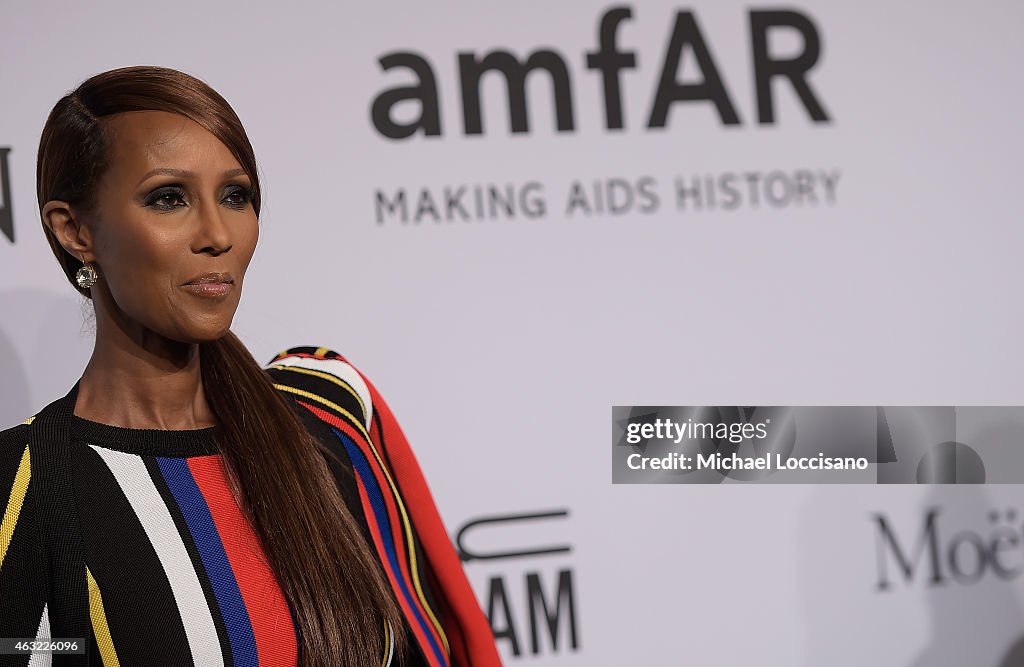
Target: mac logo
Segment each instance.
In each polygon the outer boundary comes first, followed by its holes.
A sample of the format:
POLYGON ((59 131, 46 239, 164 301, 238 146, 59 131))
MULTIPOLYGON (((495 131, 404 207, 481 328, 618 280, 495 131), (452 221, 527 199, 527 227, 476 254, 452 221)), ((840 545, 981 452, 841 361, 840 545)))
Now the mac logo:
POLYGON ((523 654, 522 644, 529 639, 531 655, 550 654, 579 650, 579 611, 575 586, 574 570, 564 557, 572 552, 572 545, 560 540, 556 542, 530 537, 532 528, 551 531, 551 521, 561 536, 569 510, 562 510, 485 516, 470 520, 459 529, 455 538, 457 551, 464 562, 483 561, 489 565, 500 563, 489 573, 484 594, 486 613, 496 641, 504 644, 511 655, 518 657, 523 654), (467 546, 472 540, 477 546, 467 546), (537 559, 536 565, 529 559, 537 559))

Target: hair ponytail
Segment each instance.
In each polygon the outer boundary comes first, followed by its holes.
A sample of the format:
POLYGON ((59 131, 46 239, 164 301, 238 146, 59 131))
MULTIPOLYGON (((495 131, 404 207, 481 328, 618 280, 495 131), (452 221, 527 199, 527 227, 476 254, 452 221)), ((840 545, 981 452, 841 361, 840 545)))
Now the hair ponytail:
POLYGON ((303 650, 318 656, 333 656, 322 664, 339 665, 366 664, 366 656, 375 656, 378 664, 384 648, 380 641, 384 634, 381 615, 395 628, 404 627, 396 605, 387 606, 388 614, 374 613, 392 593, 382 575, 366 578, 361 573, 378 569, 344 502, 322 453, 333 455, 311 435, 269 377, 237 337, 230 332, 221 339, 199 346, 203 381, 209 403, 219 421, 224 439, 220 450, 227 464, 229 482, 261 539, 277 575, 290 600, 294 600, 303 634, 303 650), (344 636, 331 628, 351 629, 344 636))

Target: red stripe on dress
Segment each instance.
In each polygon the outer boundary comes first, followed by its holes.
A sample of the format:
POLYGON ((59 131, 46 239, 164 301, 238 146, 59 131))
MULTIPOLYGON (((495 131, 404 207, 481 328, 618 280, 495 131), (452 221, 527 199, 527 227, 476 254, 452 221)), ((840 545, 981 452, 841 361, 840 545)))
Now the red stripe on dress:
MULTIPOLYGON (((430 667, 438 667, 437 659, 429 648, 429 644, 423 631, 422 625, 416 622, 405 595, 402 595, 393 569, 387 565, 387 559, 382 540, 377 523, 373 518, 373 510, 363 482, 362 478, 356 475, 359 494, 368 525, 376 548, 392 589, 408 621, 407 626, 411 628, 419 644, 423 649, 423 654, 430 667)), ((407 582, 407 588, 411 590, 411 582, 407 582)))
MULTIPOLYGON (((450 643, 454 636, 464 644, 465 652, 469 654, 471 667, 502 667, 491 627, 466 576, 460 559, 448 534, 420 466, 404 434, 389 407, 370 380, 351 363, 346 361, 361 377, 369 390, 374 411, 378 416, 384 432, 380 433, 374 420, 370 433, 371 437, 387 449, 393 472, 400 486, 421 543, 454 615, 458 620, 461 632, 447 632, 450 643)), ((453 657, 464 653, 461 648, 452 650, 453 657)))
POLYGON ((188 464, 194 478, 207 503, 235 577, 251 623, 258 653, 260 667, 296 667, 298 659, 297 643, 294 626, 287 602, 269 565, 259 540, 231 493, 220 456, 189 457, 188 464))
MULTIPOLYGON (((316 417, 343 432, 353 440, 363 453, 372 471, 384 501, 393 537, 392 542, 400 569, 399 573, 411 595, 412 601, 438 646, 443 648, 444 645, 418 598, 411 575, 408 555, 405 545, 405 524, 399 515, 391 486, 377 461, 364 436, 346 421, 314 405, 296 401, 301 405, 312 412, 316 417)), ((375 537, 375 543, 382 565, 388 561, 377 526, 374 513, 365 492, 361 478, 356 474, 365 518, 372 533, 375 537)), ((429 660, 433 665, 432 652, 427 649, 429 643, 421 634, 421 625, 415 619, 415 615, 407 606, 406 599, 393 575, 390 567, 386 567, 395 595, 402 603, 410 625, 422 641, 421 645, 429 660)))

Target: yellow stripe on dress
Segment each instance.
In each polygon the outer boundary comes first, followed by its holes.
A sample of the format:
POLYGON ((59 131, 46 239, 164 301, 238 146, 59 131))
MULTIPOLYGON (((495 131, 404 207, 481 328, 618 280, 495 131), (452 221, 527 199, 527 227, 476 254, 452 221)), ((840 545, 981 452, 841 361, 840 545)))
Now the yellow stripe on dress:
POLYGON ((331 373, 304 368, 299 366, 283 365, 272 365, 267 368, 296 372, 318 377, 331 382, 337 385, 353 397, 357 402, 362 410, 364 415, 367 414, 366 407, 362 398, 348 383, 331 373))
POLYGON ((1 569, 14 534, 30 481, 31 473, 30 454, 29 445, 25 445, 9 496, 7 500, 3 517, 0 521, 0 567, 1 569))
POLYGON ((365 428, 362 423, 358 420, 347 410, 327 399, 323 398, 318 395, 308 391, 287 385, 278 383, 274 383, 274 387, 280 390, 301 396, 322 404, 329 407, 336 412, 340 414, 350 421, 359 429, 362 434, 366 434, 365 428))
POLYGON ((441 625, 425 598, 419 578, 419 572, 410 521, 400 493, 388 469, 364 426, 347 411, 329 400, 307 391, 281 384, 275 383, 276 388, 303 396, 329 407, 344 416, 356 426, 361 434, 365 439, 385 476, 391 489, 400 512, 408 546, 406 550, 409 556, 414 587, 418 597, 444 645, 446 653, 450 654, 450 648, 449 643, 441 625))
POLYGON ((387 667, 391 664, 393 649, 393 638, 390 631, 390 625, 385 619, 384 628, 384 633, 385 654, 380 667, 387 667))
POLYGON ((103 605, 100 589, 87 566, 86 572, 89 594, 89 610, 93 631, 102 660, 103 667, 119 667, 119 661, 113 643, 103 605))

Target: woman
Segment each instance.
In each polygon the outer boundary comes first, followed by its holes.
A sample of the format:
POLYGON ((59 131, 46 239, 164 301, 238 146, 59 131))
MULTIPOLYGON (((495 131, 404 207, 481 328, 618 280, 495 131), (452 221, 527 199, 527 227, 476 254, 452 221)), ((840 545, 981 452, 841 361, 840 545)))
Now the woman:
MULTIPOLYGON (((52 655, 53 664, 134 665, 500 665, 489 626, 477 603, 404 436, 375 387, 336 351, 316 346, 289 347, 263 369, 229 329, 259 234, 260 187, 252 148, 235 112, 217 92, 191 76, 164 67, 128 67, 95 75, 56 103, 43 129, 37 161, 38 200, 47 241, 72 285, 93 302, 96 315, 96 348, 73 389, 21 424, 0 432, 0 503, 6 503, 0 526, 0 637, 81 638, 85 652, 52 655)), ((28 664, 29 654, 0 656, 0 664, 28 664)))

